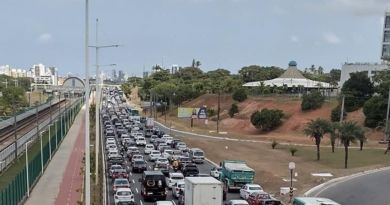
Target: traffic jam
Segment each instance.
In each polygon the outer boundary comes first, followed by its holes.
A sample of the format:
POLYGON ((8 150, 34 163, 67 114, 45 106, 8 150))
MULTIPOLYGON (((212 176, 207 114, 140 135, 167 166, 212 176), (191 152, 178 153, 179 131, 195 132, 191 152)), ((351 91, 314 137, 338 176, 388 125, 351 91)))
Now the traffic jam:
POLYGON ((111 205, 189 205, 211 204, 246 205, 278 205, 282 203, 263 190, 261 186, 253 182, 255 174, 254 170, 247 166, 244 160, 224 160, 217 166, 206 160, 206 154, 201 149, 188 147, 186 143, 170 135, 168 130, 155 124, 152 119, 139 116, 138 111, 134 110, 127 104, 122 92, 116 88, 104 89, 101 113, 101 124, 106 176, 107 203, 111 205))

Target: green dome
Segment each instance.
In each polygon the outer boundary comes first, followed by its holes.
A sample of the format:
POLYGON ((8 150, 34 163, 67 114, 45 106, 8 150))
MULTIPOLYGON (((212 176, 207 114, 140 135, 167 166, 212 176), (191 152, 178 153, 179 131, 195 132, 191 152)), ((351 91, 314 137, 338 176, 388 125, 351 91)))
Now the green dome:
POLYGON ((297 66, 297 62, 295 61, 290 61, 288 65, 290 66, 288 67, 296 67, 297 66))

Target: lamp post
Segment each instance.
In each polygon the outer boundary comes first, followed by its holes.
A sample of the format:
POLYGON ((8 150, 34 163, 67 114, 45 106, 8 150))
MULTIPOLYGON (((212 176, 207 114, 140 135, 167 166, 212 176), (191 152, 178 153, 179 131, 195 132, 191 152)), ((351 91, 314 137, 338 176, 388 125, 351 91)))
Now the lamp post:
POLYGON ((29 197, 30 193, 29 175, 28 157, 28 144, 32 142, 32 140, 28 141, 25 144, 26 160, 26 177, 27 193, 27 197, 29 197))
POLYGON ((293 162, 289 162, 289 165, 288 165, 290 172, 290 190, 289 194, 290 198, 290 202, 292 201, 293 193, 293 172, 295 168, 295 163, 293 162))
POLYGON ((88 26, 89 28, 88 17, 89 7, 88 0, 85 0, 85 54, 85 102, 86 104, 85 109, 86 107, 85 114, 85 201, 85 205, 90 205, 90 172, 90 154, 89 127, 89 120, 90 122, 89 115, 89 95, 90 91, 89 78, 89 66, 88 59, 89 55, 88 53, 89 37, 88 30, 89 32, 88 26))
POLYGON ((44 168, 43 161, 43 140, 42 142, 43 138, 42 140, 42 134, 45 132, 40 132, 39 137, 40 135, 40 144, 41 158, 41 174, 43 174, 43 166, 44 168))

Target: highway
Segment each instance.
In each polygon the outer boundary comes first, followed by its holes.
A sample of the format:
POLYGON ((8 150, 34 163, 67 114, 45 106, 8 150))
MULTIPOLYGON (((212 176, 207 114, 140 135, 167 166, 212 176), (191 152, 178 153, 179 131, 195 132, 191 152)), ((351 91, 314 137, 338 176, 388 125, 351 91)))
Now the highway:
POLYGON ((381 171, 375 172, 359 176, 348 178, 344 180, 331 184, 315 191, 309 195, 313 196, 329 198, 343 205, 370 205, 368 204, 376 205, 390 205, 390 191, 389 187, 390 183, 390 169, 381 171))

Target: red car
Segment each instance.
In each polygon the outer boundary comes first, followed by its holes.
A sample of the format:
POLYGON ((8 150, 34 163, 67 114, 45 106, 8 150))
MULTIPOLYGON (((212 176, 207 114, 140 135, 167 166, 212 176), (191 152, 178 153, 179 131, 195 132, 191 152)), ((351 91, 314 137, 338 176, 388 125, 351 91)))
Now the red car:
POLYGON ((114 171, 113 169, 112 177, 113 179, 120 178, 128 178, 128 174, 126 170, 124 169, 115 169, 114 171))
POLYGON ((278 200, 272 197, 267 193, 263 191, 259 191, 261 192, 255 192, 249 195, 248 199, 247 200, 249 204, 250 205, 282 205, 282 203, 278 200))

